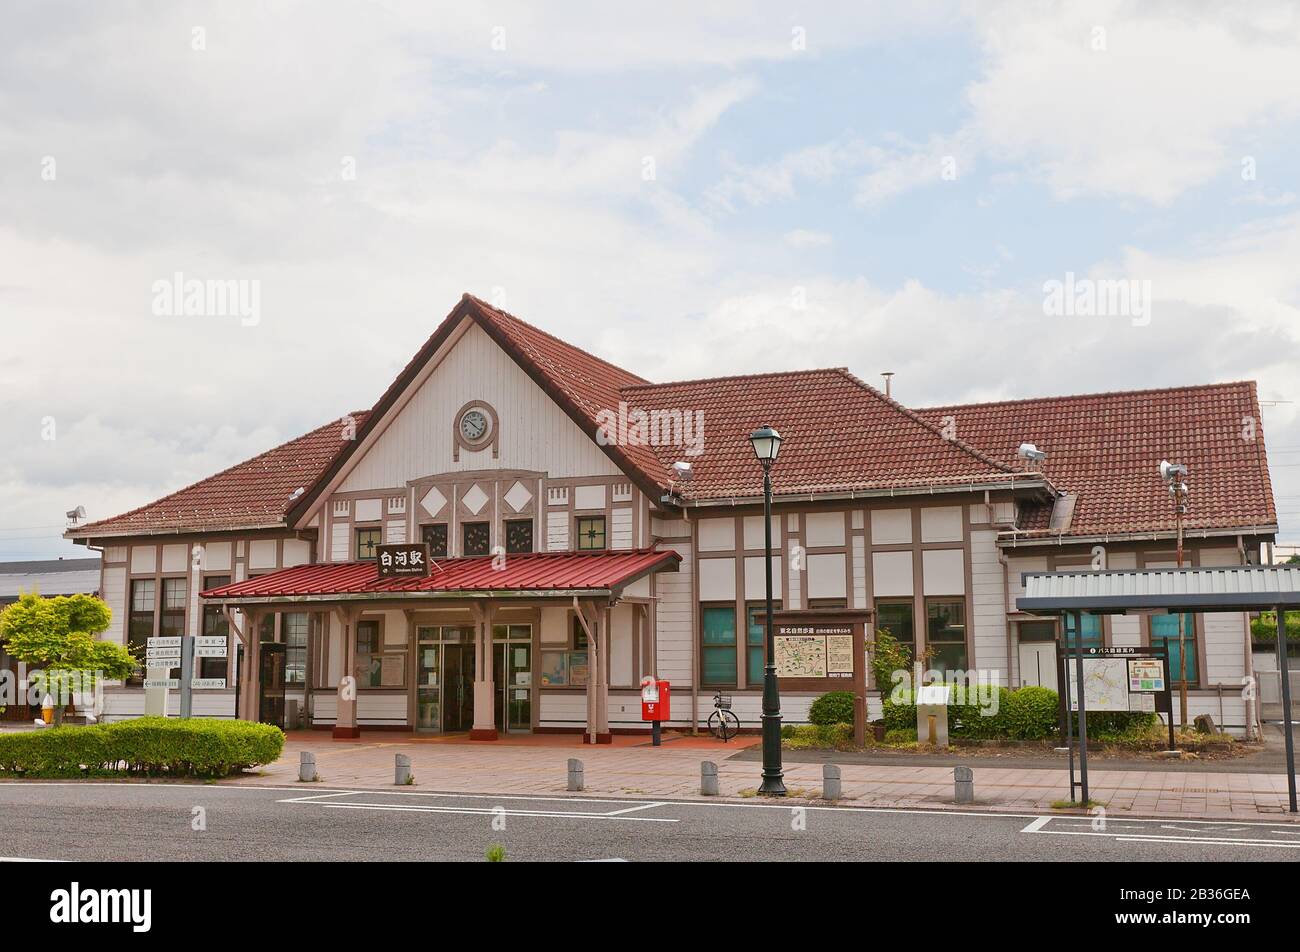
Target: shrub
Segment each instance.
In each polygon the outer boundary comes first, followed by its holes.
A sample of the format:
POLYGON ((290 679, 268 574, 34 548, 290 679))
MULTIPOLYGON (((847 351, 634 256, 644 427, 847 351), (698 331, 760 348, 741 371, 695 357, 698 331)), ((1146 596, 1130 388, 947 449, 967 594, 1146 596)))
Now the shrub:
MULTIPOLYGON (((867 647, 876 687, 885 696, 892 690, 894 683, 894 672, 899 671, 911 672, 914 659, 912 649, 895 638, 889 629, 884 627, 876 629, 874 641, 868 642, 867 647)), ((934 649, 927 647, 918 659, 923 665, 933 657, 934 649)))
POLYGON ((1059 724, 1059 695, 1053 690, 1036 686, 1027 686, 1008 692, 1002 697, 1003 722, 1007 737, 1025 740, 1039 740, 1054 736, 1057 732, 1059 724))
POLYGON ((825 726, 842 723, 852 724, 854 720, 854 695, 848 691, 831 691, 815 699, 809 709, 808 719, 812 724, 825 726))
POLYGON ((0 774, 53 777, 120 775, 211 778, 230 775, 278 759, 283 747, 284 735, 278 727, 251 722, 145 717, 115 723, 53 728, 26 732, 0 734, 0 774))
MULTIPOLYGON (((1093 712, 1088 713, 1087 721, 1089 742, 1121 742, 1135 740, 1146 740, 1161 722, 1155 713, 1147 712, 1093 712)), ((1072 712, 1070 716, 1073 735, 1078 738, 1078 712, 1072 712)))
POLYGON ((844 749, 853 747, 853 725, 848 723, 837 723, 828 725, 811 724, 807 725, 787 725, 782 729, 783 747, 787 749, 844 749))
MULTIPOLYGON (((1261 612, 1256 618, 1252 619, 1250 624, 1252 639, 1255 643, 1270 644, 1275 644, 1277 640, 1276 617, 1276 611, 1271 612, 1261 612)), ((1293 647, 1300 639, 1300 612, 1291 611, 1286 613, 1286 625, 1289 647, 1293 647)))

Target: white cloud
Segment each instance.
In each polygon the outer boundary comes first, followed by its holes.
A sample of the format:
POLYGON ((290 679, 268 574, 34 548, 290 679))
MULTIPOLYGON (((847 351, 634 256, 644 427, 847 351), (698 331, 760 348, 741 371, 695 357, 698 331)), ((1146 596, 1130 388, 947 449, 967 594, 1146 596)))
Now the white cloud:
POLYGON ((783 234, 783 239, 787 245, 795 248, 828 246, 833 243, 833 236, 827 232, 805 229, 794 229, 783 234))
POLYGON ((1198 15, 1178 5, 1108 0, 1089 4, 1030 5, 1013 3, 981 8, 975 25, 984 38, 985 74, 967 91, 972 110, 971 130, 986 151, 999 160, 1023 162, 1036 169, 1059 198, 1090 194, 1135 197, 1162 204, 1218 175, 1234 173, 1264 124, 1300 118, 1300 20, 1294 7, 1285 3, 1216 4, 1200 8, 1198 15))

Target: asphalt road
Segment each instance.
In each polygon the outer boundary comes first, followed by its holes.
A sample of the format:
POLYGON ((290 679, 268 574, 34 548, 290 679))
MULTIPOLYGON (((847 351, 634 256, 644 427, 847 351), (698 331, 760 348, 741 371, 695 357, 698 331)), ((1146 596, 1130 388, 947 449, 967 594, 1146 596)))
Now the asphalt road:
POLYGON ((420 791, 343 790, 313 786, 274 789, 209 785, 0 783, 0 858, 82 861, 203 860, 482 861, 489 845, 503 844, 509 860, 745 861, 760 860, 1153 861, 1157 862, 1300 860, 1300 825, 1286 824, 1113 819, 1101 831, 1087 818, 864 809, 845 806, 800 809, 768 803, 674 802, 620 799, 471 796, 420 791))

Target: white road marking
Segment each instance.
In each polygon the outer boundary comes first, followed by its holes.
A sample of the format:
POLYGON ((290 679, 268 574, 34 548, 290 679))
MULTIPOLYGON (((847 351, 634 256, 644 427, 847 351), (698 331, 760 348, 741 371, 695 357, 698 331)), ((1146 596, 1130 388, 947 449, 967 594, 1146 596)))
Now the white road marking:
POLYGON ((346 796, 355 796, 363 794, 366 791, 353 791, 324 793, 308 796, 277 801, 283 803, 304 803, 346 796))
POLYGON ((681 822, 676 818, 661 818, 586 812, 499 810, 491 808, 456 807, 443 806, 361 803, 351 802, 343 803, 317 802, 307 805, 336 809, 410 813, 417 812, 462 815, 484 815, 493 816, 553 818, 672 823, 681 822))
POLYGON ((613 811, 607 814, 609 816, 615 816, 657 807, 665 806, 667 804, 661 800, 643 804, 619 810, 613 811))
MULTIPOLYGON (((1022 819, 1030 821, 1042 819, 1088 819, 1071 814, 1042 814, 1027 812, 1004 812, 858 806, 842 802, 836 806, 783 802, 664 800, 657 802, 676 807, 727 809, 761 809, 789 811, 793 805, 809 811, 837 811, 843 814, 869 814, 960 817, 971 819, 1022 819)), ((244 793, 286 792, 301 793, 304 785, 256 785, 189 783, 163 783, 151 784, 116 781, 25 781, 12 783, 0 783, 0 799, 6 789, 39 786, 75 787, 127 787, 137 790, 166 790, 178 788, 199 788, 209 791, 236 791, 244 793)), ((421 791, 402 791, 400 795, 445 798, 591 803, 640 804, 645 800, 547 796, 522 794, 508 795, 421 791)), ((331 795, 347 795, 399 793, 395 791, 348 788, 324 788, 309 796, 276 801, 285 803, 331 795)), ((1242 821, 1239 825, 1249 828, 1278 826, 1280 821, 1242 821)), ((1178 819, 1179 824, 1222 825, 1224 820, 1178 819)), ((1169 822, 1168 818, 1129 818, 1123 822, 1136 823, 1169 822)))
POLYGON ((0 862, 21 863, 51 863, 64 862, 63 860, 53 859, 48 859, 24 857, 14 857, 0 856, 0 862))
POLYGON ((1220 839, 1200 837, 1128 836, 1115 836, 1116 840, 1134 842, 1173 842, 1209 845, 1228 845, 1261 846, 1275 848, 1283 848, 1300 849, 1300 843, 1281 843, 1267 840, 1251 839, 1220 839))
MULTIPOLYGON (((1206 830, 1205 835, 1195 836, 1155 835, 1141 833, 1142 825, 1160 822, 1131 819, 1108 822, 1114 828, 1106 831, 1075 829, 1046 829, 1049 822, 1055 819, 1066 820, 1079 818, 1068 816, 1043 816, 1023 828, 1020 833, 1109 838, 1117 842, 1174 843, 1213 845, 1263 846, 1267 847, 1300 849, 1300 843, 1290 842, 1279 842, 1266 839, 1241 837, 1237 838, 1216 835, 1212 830, 1206 830)), ((1180 821, 1190 823, 1198 823, 1212 827, 1222 827, 1223 823, 1214 821, 1180 821)), ((1168 824, 1160 824, 1159 829, 1179 829, 1168 824)), ((1244 830, 1248 826, 1239 826, 1231 830, 1244 830)))

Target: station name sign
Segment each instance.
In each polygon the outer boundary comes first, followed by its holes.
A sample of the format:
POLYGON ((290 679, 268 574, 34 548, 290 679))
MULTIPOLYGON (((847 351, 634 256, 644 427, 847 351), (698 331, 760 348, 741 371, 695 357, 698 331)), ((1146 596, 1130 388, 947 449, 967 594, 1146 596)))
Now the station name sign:
POLYGON ((403 543, 399 544, 380 544, 376 548, 379 578, 406 577, 428 577, 430 569, 428 546, 424 543, 403 543))

